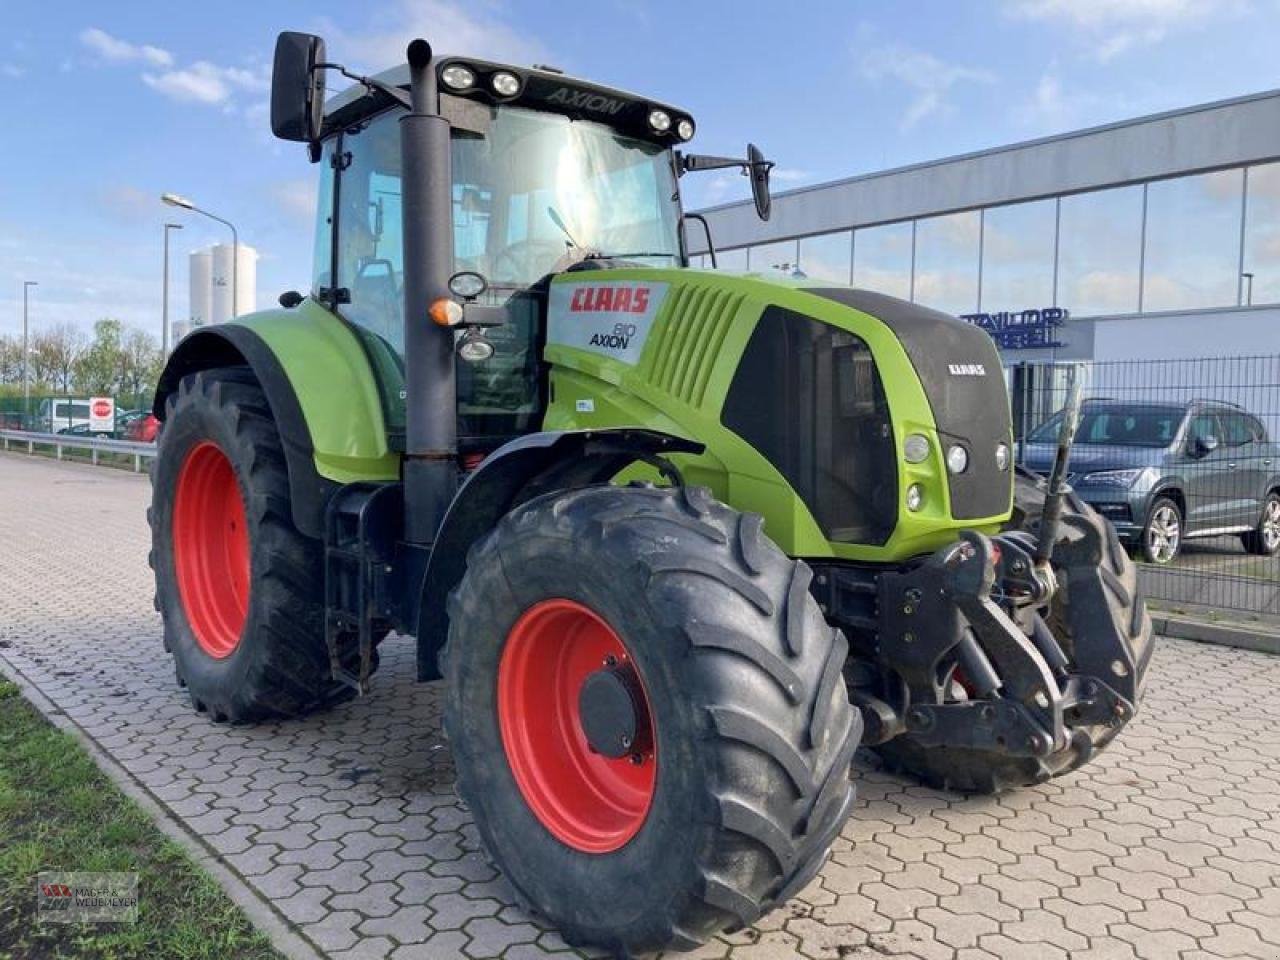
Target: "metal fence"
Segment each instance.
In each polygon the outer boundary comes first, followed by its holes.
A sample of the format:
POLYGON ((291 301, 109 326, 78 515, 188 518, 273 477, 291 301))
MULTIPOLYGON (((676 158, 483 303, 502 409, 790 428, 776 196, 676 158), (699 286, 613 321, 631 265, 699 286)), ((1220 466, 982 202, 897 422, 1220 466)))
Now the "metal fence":
MULTIPOLYGON (((41 394, 29 396, 0 396, 0 429, 52 433, 88 434, 91 423, 91 406, 93 397, 64 394, 41 394)), ((150 409, 150 397, 118 396, 114 398, 114 414, 110 429, 96 428, 96 435, 123 439, 125 426, 132 420, 145 415, 150 409)))
POLYGON ((156 451, 155 444, 96 437, 54 433, 0 429, 0 449, 24 451, 29 454, 51 454, 61 461, 67 452, 81 453, 92 463, 96 465, 108 458, 116 458, 125 463, 131 461, 134 472, 140 472, 143 461, 154 458, 156 451))
POLYGON ((1110 519, 1142 565, 1142 579, 1147 596, 1171 608, 1218 609, 1280 617, 1280 355, 1176 360, 1020 364, 1007 368, 1019 461, 1033 469, 1048 473, 1060 410, 1075 370, 1085 378, 1085 401, 1070 465, 1070 481, 1080 496, 1110 519))

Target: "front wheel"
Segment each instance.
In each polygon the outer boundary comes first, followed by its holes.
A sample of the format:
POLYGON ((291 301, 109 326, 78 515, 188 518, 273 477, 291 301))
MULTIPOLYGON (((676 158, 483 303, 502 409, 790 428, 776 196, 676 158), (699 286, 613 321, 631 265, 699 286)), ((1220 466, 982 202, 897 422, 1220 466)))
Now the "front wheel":
POLYGON ((1280 494, 1271 491, 1264 500, 1262 512, 1256 527, 1252 530, 1241 535, 1241 539, 1244 547, 1248 553, 1260 556, 1273 556, 1280 552, 1280 494))
POLYGON ((1159 565, 1170 565, 1180 553, 1183 536, 1183 518, 1182 511, 1177 502, 1167 497, 1158 497, 1151 506, 1142 534, 1141 546, 1142 558, 1149 563, 1159 565))
POLYGON ((444 654, 445 720, 462 794, 489 851, 528 906, 550 919, 571 943, 602 947, 620 955, 663 949, 691 949, 718 932, 744 927, 794 894, 816 874, 851 808, 850 762, 861 735, 861 717, 850 708, 842 673, 848 643, 826 623, 808 591, 810 569, 787 558, 763 536, 759 516, 738 514, 695 489, 595 487, 538 498, 512 512, 469 554, 467 574, 450 600, 449 640, 444 654))

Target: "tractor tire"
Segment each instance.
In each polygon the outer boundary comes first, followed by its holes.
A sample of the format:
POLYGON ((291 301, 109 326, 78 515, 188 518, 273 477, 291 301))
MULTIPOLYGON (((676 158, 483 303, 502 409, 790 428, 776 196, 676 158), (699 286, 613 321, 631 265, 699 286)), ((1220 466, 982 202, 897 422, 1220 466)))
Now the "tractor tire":
POLYGON ((713 500, 705 489, 602 486, 549 494, 517 508, 469 552, 467 572, 450 599, 450 634, 443 658, 446 683, 445 723, 457 770, 457 786, 491 855, 528 908, 548 918, 571 944, 604 948, 619 956, 661 949, 692 950, 717 933, 746 927, 796 893, 816 875, 853 804, 850 764, 862 732, 861 716, 849 706, 842 671, 848 643, 827 624, 808 591, 810 568, 785 556, 763 534, 760 516, 739 513, 713 500))
MULTIPOLYGON (((1104 749, 1125 725, 1126 721, 1071 728, 1071 738, 1065 747, 1045 757, 1019 757, 991 751, 918 745, 910 732, 872 748, 889 771, 909 776, 937 789, 970 794, 993 794, 1041 783, 1077 769, 1104 749)), ((1137 584, 1137 568, 1126 553, 1112 525, 1072 492, 1064 500, 1062 513, 1064 529, 1075 524, 1085 524, 1101 542, 1101 569, 1073 562, 1072 549, 1081 542, 1078 538, 1056 548, 1052 563, 1062 589, 1055 594, 1046 622, 1070 660, 1074 655, 1072 618, 1068 608, 1072 576, 1101 576, 1107 588, 1108 613, 1114 628, 1136 654, 1139 671, 1144 671, 1151 653, 1152 626, 1137 584)), ((1014 510, 1008 529, 1037 530, 1044 501, 1044 482, 1020 472, 1015 475, 1014 510)))
MULTIPOLYGON (((352 697, 355 690, 332 679, 324 637, 323 544, 300 533, 292 523, 289 480, 281 440, 262 389, 248 368, 227 366, 187 375, 169 400, 152 470, 153 500, 147 516, 152 529, 151 563, 156 581, 155 606, 163 616, 165 649, 173 654, 178 683, 187 689, 194 707, 218 722, 240 723, 301 715, 352 697)), ((349 668, 358 665, 357 650, 343 651, 349 668)))

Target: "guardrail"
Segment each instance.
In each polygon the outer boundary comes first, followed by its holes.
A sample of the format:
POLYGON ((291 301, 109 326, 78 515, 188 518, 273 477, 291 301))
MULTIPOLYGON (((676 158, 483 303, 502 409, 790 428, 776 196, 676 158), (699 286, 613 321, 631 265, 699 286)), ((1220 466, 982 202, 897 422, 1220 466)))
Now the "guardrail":
POLYGON ((156 454, 156 444, 99 437, 6 430, 0 430, 0 441, 3 445, 3 450, 8 451, 15 444, 27 446, 27 454, 34 454, 36 446, 55 448, 57 459, 62 460, 64 450, 90 450, 93 464, 98 464, 100 453, 113 453, 133 456, 133 472, 140 472, 142 460, 154 458, 156 454))

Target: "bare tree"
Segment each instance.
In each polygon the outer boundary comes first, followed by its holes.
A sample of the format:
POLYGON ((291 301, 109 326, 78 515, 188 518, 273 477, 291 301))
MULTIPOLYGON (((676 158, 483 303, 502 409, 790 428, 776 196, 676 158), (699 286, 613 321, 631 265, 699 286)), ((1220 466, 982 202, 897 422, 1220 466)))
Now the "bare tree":
POLYGON ((129 328, 122 338, 120 350, 120 390, 133 402, 153 388, 162 366, 163 358, 159 345, 151 334, 136 328, 129 328))
POLYGON ((20 338, 9 336, 0 336, 0 383, 11 384, 21 382, 21 342, 20 338))
POLYGON ((38 332, 32 339, 32 366, 36 382, 45 384, 60 392, 65 393, 71 391, 72 371, 77 361, 88 345, 87 336, 77 327, 67 322, 38 332))

